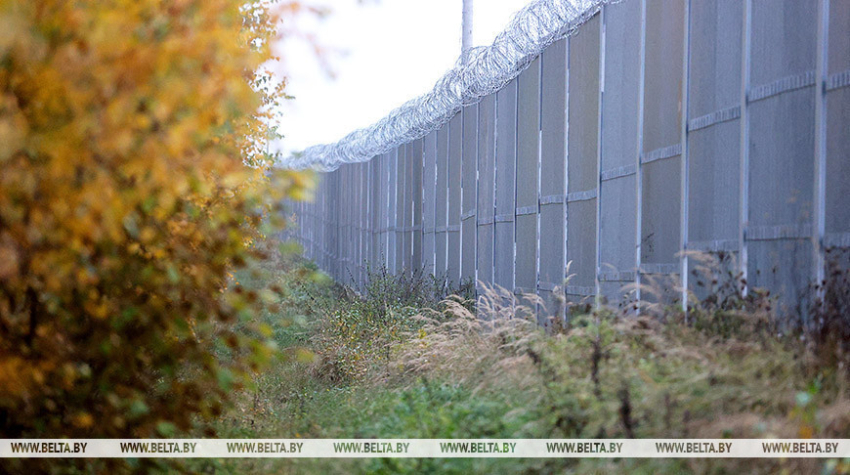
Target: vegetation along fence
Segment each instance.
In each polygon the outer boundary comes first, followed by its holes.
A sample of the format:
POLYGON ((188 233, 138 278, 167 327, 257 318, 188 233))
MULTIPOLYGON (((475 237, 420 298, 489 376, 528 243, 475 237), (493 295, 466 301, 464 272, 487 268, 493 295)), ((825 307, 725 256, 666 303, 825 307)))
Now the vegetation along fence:
POLYGON ((626 0, 596 9, 572 34, 553 43, 499 90, 465 106, 445 124, 361 163, 346 164, 322 175, 313 203, 292 203, 298 225, 289 233, 304 245, 305 254, 337 280, 356 286, 365 284, 367 266, 385 265, 392 272, 421 268, 455 283, 468 278, 549 299, 558 287, 574 300, 597 295, 619 300, 625 284, 639 284, 649 278, 667 283, 673 296, 695 283, 688 276, 696 263, 683 250, 730 254, 748 285, 771 289, 788 308, 800 310, 811 297, 811 282, 823 278, 830 248, 850 248, 850 0, 626 0))

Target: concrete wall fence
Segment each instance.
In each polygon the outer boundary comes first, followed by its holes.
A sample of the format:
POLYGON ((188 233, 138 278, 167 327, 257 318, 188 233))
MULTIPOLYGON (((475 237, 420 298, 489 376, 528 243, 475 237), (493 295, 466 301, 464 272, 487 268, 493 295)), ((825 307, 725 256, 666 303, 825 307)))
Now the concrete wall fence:
POLYGON ((606 6, 572 36, 549 47, 515 81, 458 114, 443 128, 364 163, 346 165, 322 176, 313 202, 291 204, 298 222, 289 234, 302 244, 306 255, 341 283, 364 286, 367 267, 387 266, 391 273, 419 267, 455 283, 469 278, 549 299, 558 286, 573 300, 599 295, 619 300, 626 285, 652 280, 675 282, 694 288, 690 271, 695 264, 682 250, 729 253, 750 286, 769 288, 789 310, 804 305, 813 281, 823 279, 827 248, 850 248, 850 0, 628 0, 606 6))

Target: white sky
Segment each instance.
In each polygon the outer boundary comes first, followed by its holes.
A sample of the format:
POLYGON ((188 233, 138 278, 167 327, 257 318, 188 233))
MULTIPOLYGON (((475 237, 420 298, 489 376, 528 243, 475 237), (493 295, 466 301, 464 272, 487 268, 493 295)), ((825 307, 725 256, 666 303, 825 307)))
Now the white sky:
MULTIPOLYGON (((318 64, 311 49, 302 41, 289 41, 279 47, 277 52, 283 59, 283 71, 289 80, 287 92, 297 98, 285 104, 280 129, 285 138, 279 149, 285 154, 321 143, 332 143, 356 129, 372 124, 406 101, 430 90, 438 79, 453 66, 460 53, 461 0, 362 0, 334 0, 327 2, 332 9, 330 15, 321 20, 307 18, 300 20, 299 29, 314 32, 321 44, 340 52, 327 57, 336 78, 330 78, 318 64)), ((474 5, 473 38, 474 45, 487 45, 504 29, 513 14, 530 0, 477 0, 474 5)))

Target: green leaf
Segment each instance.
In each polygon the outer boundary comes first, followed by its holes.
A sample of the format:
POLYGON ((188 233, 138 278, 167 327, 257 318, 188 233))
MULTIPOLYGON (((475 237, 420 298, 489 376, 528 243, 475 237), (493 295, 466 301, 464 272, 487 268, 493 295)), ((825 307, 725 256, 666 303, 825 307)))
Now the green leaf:
POLYGON ((140 400, 134 400, 130 406, 128 411, 128 415, 133 418, 136 418, 149 413, 150 409, 144 401, 140 400))
POLYGON ((173 423, 165 421, 162 421, 157 424, 156 429, 159 434, 164 437, 171 437, 175 435, 177 431, 177 427, 173 423))
POLYGON ((235 378, 233 374, 230 370, 225 368, 222 368, 217 371, 217 377, 218 383, 220 388, 225 391, 229 391, 232 387, 235 378))
POLYGON ((174 267, 169 265, 167 268, 166 272, 169 280, 172 284, 177 284, 180 280, 180 276, 178 272, 174 267))

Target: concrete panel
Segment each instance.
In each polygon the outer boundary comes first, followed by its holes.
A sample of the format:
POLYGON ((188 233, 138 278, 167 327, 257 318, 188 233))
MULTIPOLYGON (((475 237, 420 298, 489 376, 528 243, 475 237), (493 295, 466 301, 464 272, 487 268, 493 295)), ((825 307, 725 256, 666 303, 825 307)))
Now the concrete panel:
POLYGON ((327 244, 328 240, 326 223, 328 216, 327 208, 328 198, 327 184, 326 175, 322 174, 320 180, 321 193, 318 197, 319 202, 316 208, 318 214, 316 218, 316 226, 319 228, 317 232, 318 236, 316 251, 319 264, 321 269, 327 269, 328 265, 327 256, 327 244))
POLYGON ((690 17, 689 102, 689 119, 698 118, 720 110, 740 105, 741 53, 743 10, 743 2, 731 2, 723 0, 703 0, 690 3, 690 17))
POLYGON ((850 28, 850 3, 846 0, 829 0, 829 7, 828 63, 828 74, 833 75, 850 70, 850 34, 847 33, 850 28))
POLYGON ((361 252, 361 216, 362 190, 363 186, 361 168, 362 170, 362 163, 357 163, 352 165, 350 180, 352 192, 351 208, 351 222, 352 250, 351 248, 352 286, 358 289, 360 284, 361 252))
POLYGON ((361 229, 360 230, 361 240, 360 265, 360 288, 363 289, 367 281, 367 272, 369 268, 371 243, 371 230, 374 229, 370 222, 370 215, 369 211, 370 203, 370 197, 372 182, 370 174, 371 160, 361 164, 361 177, 362 183, 360 203, 361 203, 360 216, 361 229))
POLYGON ((497 94, 496 141, 496 201, 494 279, 494 283, 503 288, 512 291, 514 287, 515 253, 516 164, 517 104, 517 81, 513 80, 497 94))
POLYGON ((647 1, 646 50, 644 112, 644 153, 678 144, 681 138, 683 57, 684 51, 684 0, 672 0, 663 2, 647 1))
POLYGON ((341 183, 340 177, 341 173, 339 169, 330 174, 332 186, 330 209, 331 213, 328 226, 331 237, 329 247, 332 276, 337 280, 341 276, 340 267, 341 267, 339 243, 340 232, 339 221, 340 201, 342 190, 340 189, 341 183))
POLYGON ((584 300, 589 297, 591 301, 595 293, 596 245, 595 241, 596 227, 596 200, 570 202, 568 206, 569 223, 568 228, 568 256, 570 260, 569 273, 572 277, 568 281, 566 292, 571 301, 575 302, 584 300))
POLYGON ((423 139, 418 139, 410 144, 411 148, 411 153, 410 162, 412 167, 410 173, 411 180, 410 195, 412 213, 410 223, 411 247, 412 249, 410 265, 412 271, 420 271, 423 266, 423 164, 423 148, 424 144, 423 139))
POLYGON ((334 263, 335 279, 341 283, 344 275, 345 259, 342 236, 342 232, 343 205, 345 197, 344 192, 343 173, 343 169, 341 168, 335 172, 335 198, 334 215, 332 225, 334 236, 334 250, 333 250, 335 265, 334 263))
POLYGON ((740 106, 743 3, 718 0, 691 2, 689 78, 689 138, 688 149, 689 171, 689 248, 702 251, 729 250, 736 249, 739 230, 739 215, 740 157, 740 106))
POLYGON ((552 298, 551 291, 555 286, 563 286, 566 266, 565 204, 567 160, 566 153, 567 63, 568 40, 561 40, 548 48, 542 55, 541 94, 541 126, 540 217, 540 252, 539 289, 546 302, 550 314, 555 311, 552 298))
POLYGON ((435 224, 436 228, 435 243, 435 275, 439 278, 445 277, 447 269, 447 229, 448 189, 448 140, 449 128, 448 123, 437 132, 436 149, 436 197, 435 224))
MULTIPOLYGON (((830 7, 828 71, 829 75, 827 96, 826 153, 825 221, 826 227, 825 244, 829 247, 850 248, 850 206, 846 206, 850 195, 850 125, 850 65, 850 0, 831 0, 830 7)), ((835 258, 828 255, 828 260, 835 258)), ((847 262, 845 258, 844 263, 846 268, 847 262)))
POLYGON ((384 251, 384 245, 382 241, 386 207, 384 199, 384 193, 383 170, 386 154, 382 154, 373 159, 374 165, 372 180, 374 191, 374 201, 372 202, 371 209, 373 223, 372 254, 372 271, 376 272, 381 269, 382 258, 384 251))
POLYGON ((460 266, 461 244, 460 236, 461 214, 461 187, 462 177, 461 173, 462 155, 463 121, 463 115, 459 113, 449 121, 448 156, 448 223, 447 278, 449 285, 455 286, 459 284, 461 280, 460 266))
POLYGON ((680 246, 679 224, 681 185, 681 170, 679 161, 677 157, 669 159, 661 160, 643 165, 643 201, 641 257, 642 264, 657 264, 672 265, 678 262, 676 255, 680 246))
POLYGON ((360 284, 361 252, 361 216, 362 190, 363 186, 361 168, 362 170, 362 163, 352 164, 352 173, 350 177, 352 188, 351 217, 352 225, 351 229, 352 237, 352 286, 358 289, 360 284))
POLYGON ((406 231, 411 219, 411 210, 409 204, 410 186, 408 169, 410 165, 408 144, 404 144, 399 147, 399 178, 398 189, 397 236, 398 245, 397 254, 397 259, 398 273, 402 273, 409 270, 409 264, 411 244, 409 235, 406 231))
POLYGON ((333 218, 332 204, 334 200, 333 191, 333 177, 331 173, 323 173, 322 180, 324 188, 323 199, 323 211, 324 215, 323 228, 323 241, 324 253, 323 257, 325 264, 324 268, 331 276, 333 263, 331 258, 332 250, 333 236, 330 224, 333 218))
POLYGON ((325 253, 326 245, 325 227, 324 222, 327 217, 326 208, 327 195, 326 188, 326 178, 324 174, 317 174, 318 184, 318 192, 316 196, 316 203, 314 207, 316 213, 315 224, 316 228, 315 235, 317 236, 315 248, 315 260, 320 269, 326 269, 325 253))
POLYGON ((423 247, 421 264, 427 274, 435 275, 435 266, 436 201, 437 132, 433 131, 424 138, 423 145, 422 207, 423 239, 423 247))
POLYGON ((350 286, 357 287, 358 269, 358 257, 359 237, 358 233, 359 215, 358 211, 359 191, 359 164, 353 164, 348 167, 347 173, 348 191, 348 214, 347 218, 348 224, 348 282, 350 286))
POLYGON ((355 178, 358 182, 357 215, 358 227, 357 231, 359 243, 357 265, 358 288, 362 288, 365 279, 364 264, 367 247, 367 240, 364 232, 368 225, 366 219, 368 188, 368 178, 367 169, 368 163, 364 162, 357 165, 358 171, 357 177, 355 178))
POLYGON ((462 167, 461 176, 462 180, 461 251, 461 277, 462 281, 476 281, 476 243, 477 239, 476 218, 477 178, 478 133, 478 105, 467 106, 462 112, 463 124, 462 149, 462 167))
POLYGON ((737 250, 737 242, 739 228, 738 209, 739 205, 740 157, 739 149, 740 139, 740 126, 737 119, 694 131, 689 133, 689 186, 690 192, 689 207, 689 248, 709 252, 720 250, 729 251, 737 250))
POLYGON ((342 282, 346 285, 351 285, 351 261, 351 250, 352 244, 351 227, 352 191, 351 187, 352 183, 351 176, 351 165, 346 165, 340 168, 341 176, 342 203, 341 204, 341 237, 340 242, 341 246, 342 268, 342 282))
POLYGON ((330 275, 335 278, 335 272, 338 261, 336 257, 336 252, 337 230, 335 225, 336 211, 339 196, 337 171, 325 174, 325 178, 327 186, 327 196, 326 200, 327 214, 325 225, 327 239, 325 244, 327 252, 326 257, 328 264, 327 268, 330 275))
POLYGON ((812 71, 815 67, 816 56, 817 0, 753 0, 752 35, 752 66, 750 71, 752 83, 754 87, 775 81, 790 75, 812 71))
POLYGON ((647 2, 647 9, 643 147, 642 154, 642 186, 641 263, 669 265, 678 263, 677 253, 681 250, 680 214, 681 210, 681 163, 682 86, 684 43, 684 0, 665 2, 647 2))
POLYGON ((335 225, 336 229, 336 253, 338 257, 337 262, 337 279, 339 282, 346 283, 348 264, 347 260, 348 224, 347 218, 348 212, 348 181, 346 178, 348 175, 348 168, 342 165, 337 172, 337 180, 339 184, 339 188, 338 197, 340 201, 336 209, 335 225))
POLYGON ((400 253, 397 226, 398 228, 398 209, 399 176, 398 174, 399 162, 398 158, 400 147, 390 151, 388 156, 389 160, 388 175, 388 206, 389 210, 388 221, 388 265, 389 271, 393 274, 397 274, 399 267, 399 257, 400 253))
POLYGON ((313 247, 311 251, 313 254, 312 258, 317 264, 321 266, 321 247, 323 242, 321 233, 322 231, 322 219, 324 216, 322 208, 324 196, 324 193, 322 189, 323 183, 323 177, 317 174, 317 191, 313 206, 313 211, 315 214, 312 224, 314 228, 313 233, 315 237, 313 247))
POLYGON ((413 229, 415 218, 414 214, 416 203, 416 196, 417 192, 422 190, 415 190, 416 182, 415 153, 416 147, 416 141, 406 144, 407 153, 406 162, 406 182, 405 186, 406 194, 405 212, 407 213, 405 219, 405 229, 404 233, 405 239, 405 268, 409 271, 414 271, 418 263, 413 262, 413 256, 414 234, 413 229))
POLYGON ((749 255, 750 283, 756 287, 770 289, 772 295, 780 296, 777 314, 780 318, 795 315, 806 315, 810 302, 808 288, 811 281, 812 257, 813 253, 810 241, 805 239, 793 240, 781 240, 749 241, 749 255))
POLYGON ((496 95, 492 94, 485 97, 478 105, 478 148, 477 213, 477 280, 492 285, 493 279, 495 207, 495 145, 496 95))
POLYGON ((622 286, 634 282, 637 201, 636 164, 638 156, 638 112, 640 69, 640 31, 641 1, 632 1, 605 6, 605 36, 604 92, 602 101, 601 166, 602 182, 601 186, 600 255, 602 288, 603 294, 613 301, 619 301, 622 286))
POLYGON ((375 272, 379 269, 380 265, 381 248, 380 235, 382 211, 381 202, 381 168, 383 160, 383 155, 379 155, 370 161, 369 216, 370 248, 370 271, 375 272))
POLYGON ((749 99, 750 138, 749 149, 750 161, 748 251, 750 258, 748 264, 749 282, 756 287, 768 286, 780 295, 781 303, 788 309, 799 306, 811 278, 811 265, 787 267, 790 262, 810 261, 811 255, 800 256, 809 251, 813 220, 814 152, 814 116, 815 102, 814 73, 816 54, 816 2, 753 0, 751 85, 749 99))
POLYGON ((524 293, 537 293, 538 255, 538 219, 539 177, 540 97, 540 71, 541 61, 538 57, 517 79, 518 91, 517 118, 517 169, 516 215, 516 289, 524 293))
POLYGON ((381 219, 380 238, 382 250, 382 255, 381 257, 382 265, 387 267, 388 272, 391 268, 390 263, 392 255, 389 240, 389 231, 391 211, 392 204, 390 199, 391 195, 390 173, 391 151, 382 155, 381 180, 382 191, 381 192, 381 210, 382 214, 381 219))
POLYGON ((600 16, 596 15, 581 27, 577 34, 570 39, 569 65, 568 150, 567 261, 571 262, 568 273, 574 276, 569 281, 568 295, 578 297, 571 300, 576 300, 595 292, 596 264, 596 207, 599 172, 597 166, 599 107, 599 90, 600 16))

